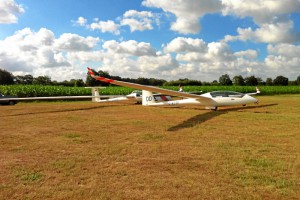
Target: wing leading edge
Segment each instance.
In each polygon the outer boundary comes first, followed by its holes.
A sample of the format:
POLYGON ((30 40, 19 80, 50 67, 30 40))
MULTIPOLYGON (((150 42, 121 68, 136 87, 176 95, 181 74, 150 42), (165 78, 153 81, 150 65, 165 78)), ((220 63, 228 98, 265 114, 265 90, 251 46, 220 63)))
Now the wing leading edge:
POLYGON ((34 100, 62 100, 66 99, 64 100, 71 99, 89 99, 98 98, 101 96, 55 96, 51 97, 23 97, 17 98, 19 97, 13 98, 1 98, 0 101, 14 100, 15 101, 24 101, 29 100, 27 101, 34 100))
POLYGON ((90 75, 95 79, 103 82, 110 83, 116 85, 123 86, 140 90, 145 90, 158 93, 162 93, 162 94, 174 96, 186 98, 191 98, 196 99, 202 104, 207 105, 211 105, 213 102, 214 101, 210 98, 198 95, 182 92, 175 91, 171 90, 164 89, 152 86, 149 86, 132 83, 114 80, 99 76, 95 75, 95 74, 91 68, 87 68, 90 75))

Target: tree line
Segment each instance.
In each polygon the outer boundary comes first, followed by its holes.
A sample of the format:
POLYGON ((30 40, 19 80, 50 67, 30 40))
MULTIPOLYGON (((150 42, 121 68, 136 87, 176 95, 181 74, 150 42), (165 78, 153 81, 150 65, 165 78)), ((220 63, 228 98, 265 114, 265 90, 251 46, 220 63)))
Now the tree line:
MULTIPOLYGON (((226 85, 249 86, 265 85, 269 86, 276 85, 274 86, 300 85, 300 74, 295 81, 289 81, 287 77, 282 76, 278 76, 274 79, 268 77, 264 82, 261 78, 253 76, 245 77, 245 78, 240 75, 235 76, 231 79, 229 75, 225 74, 220 76, 218 81, 207 82, 198 80, 192 80, 187 78, 175 80, 167 81, 163 79, 147 78, 140 77, 136 79, 132 78, 123 78, 119 76, 113 76, 106 72, 101 70, 97 72, 94 71, 97 75, 116 80, 146 85, 161 86, 176 86, 180 85, 184 86, 191 85, 195 86, 226 85)), ((72 79, 68 81, 67 80, 60 82, 56 81, 52 81, 49 76, 42 76, 34 77, 30 74, 22 76, 15 76, 11 73, 3 69, 0 69, 0 85, 11 85, 15 84, 30 85, 59 85, 76 87, 89 86, 106 86, 110 84, 98 81, 94 79, 88 74, 87 74, 85 82, 81 79, 72 79)))
POLYGON ((12 85, 16 84, 21 85, 52 85, 73 86, 71 87, 76 86, 80 87, 86 85, 84 81, 81 79, 72 79, 68 81, 67 80, 60 82, 56 81, 52 81, 50 77, 48 76, 43 76, 33 77, 32 75, 28 74, 23 76, 19 75, 15 76, 11 73, 3 69, 0 69, 0 84, 3 85, 12 85))

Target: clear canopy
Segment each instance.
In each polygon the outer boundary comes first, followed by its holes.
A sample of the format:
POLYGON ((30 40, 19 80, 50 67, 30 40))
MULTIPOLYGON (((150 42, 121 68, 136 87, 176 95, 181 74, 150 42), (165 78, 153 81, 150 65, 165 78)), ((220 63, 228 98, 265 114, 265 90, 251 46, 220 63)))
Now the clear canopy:
POLYGON ((245 95, 243 93, 228 91, 213 91, 215 92, 210 92, 210 93, 213 98, 218 97, 230 97, 241 98, 245 95))

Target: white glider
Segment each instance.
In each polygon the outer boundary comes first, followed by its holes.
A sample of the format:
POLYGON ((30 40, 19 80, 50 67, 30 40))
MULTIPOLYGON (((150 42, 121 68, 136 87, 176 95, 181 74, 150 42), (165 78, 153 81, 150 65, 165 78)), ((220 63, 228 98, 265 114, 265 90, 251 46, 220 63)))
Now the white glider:
POLYGON ((256 93, 245 94, 236 92, 228 91, 218 91, 210 92, 200 95, 164 89, 152 86, 149 86, 132 83, 120 81, 115 80, 95 75, 92 69, 88 68, 89 74, 95 79, 103 82, 110 83, 116 85, 128 87, 140 90, 142 90, 142 105, 147 106, 156 106, 169 105, 192 104, 198 104, 203 106, 207 109, 211 109, 215 110, 219 107, 241 105, 245 106, 246 104, 253 103, 258 103, 257 99, 251 96, 251 95, 260 93, 258 89, 256 93), (166 101, 160 102, 155 102, 155 99, 153 95, 153 92, 174 96, 186 98, 181 100, 166 101))
MULTIPOLYGON (((142 91, 140 90, 134 90, 133 92, 125 96, 119 96, 111 98, 105 99, 100 99, 95 101, 98 102, 111 102, 122 101, 126 100, 129 101, 133 101, 139 104, 142 103, 142 91)), ((157 102, 168 101, 172 100, 171 96, 159 94, 153 94, 154 100, 157 102)))

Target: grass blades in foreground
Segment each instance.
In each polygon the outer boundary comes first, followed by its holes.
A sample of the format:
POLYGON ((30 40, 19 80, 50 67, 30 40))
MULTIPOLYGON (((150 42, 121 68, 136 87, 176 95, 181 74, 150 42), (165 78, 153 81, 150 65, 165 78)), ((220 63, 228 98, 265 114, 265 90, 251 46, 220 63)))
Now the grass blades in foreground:
POLYGON ((0 142, 0 199, 140 199, 299 199, 300 161, 299 129, 300 113, 299 95, 259 96, 260 104, 222 109, 218 111, 209 111, 197 106, 175 107, 145 107, 124 102, 120 103, 62 102, 22 103, 12 106, 0 106, 0 142))

